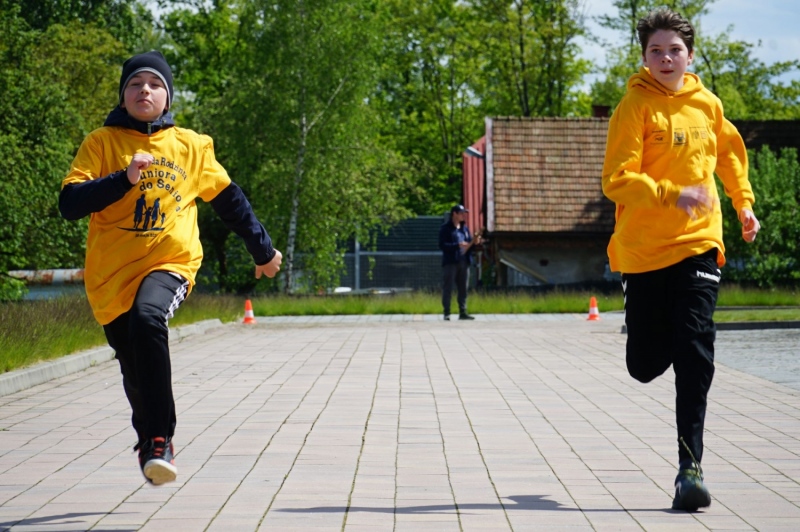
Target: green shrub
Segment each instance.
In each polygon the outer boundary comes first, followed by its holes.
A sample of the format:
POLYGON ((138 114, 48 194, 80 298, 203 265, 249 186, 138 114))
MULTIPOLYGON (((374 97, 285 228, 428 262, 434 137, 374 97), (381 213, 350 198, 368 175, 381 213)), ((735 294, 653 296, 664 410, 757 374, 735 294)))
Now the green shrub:
POLYGON ((800 277, 800 249, 797 242, 800 237, 800 167, 796 150, 792 148, 783 149, 778 156, 766 146, 757 152, 750 151, 750 180, 756 199, 754 210, 761 224, 761 229, 754 243, 748 244, 741 238, 741 225, 731 203, 722 193, 722 185, 718 184, 720 191, 724 221, 724 240, 728 264, 723 273, 726 279, 741 283, 767 287, 794 284, 800 277))

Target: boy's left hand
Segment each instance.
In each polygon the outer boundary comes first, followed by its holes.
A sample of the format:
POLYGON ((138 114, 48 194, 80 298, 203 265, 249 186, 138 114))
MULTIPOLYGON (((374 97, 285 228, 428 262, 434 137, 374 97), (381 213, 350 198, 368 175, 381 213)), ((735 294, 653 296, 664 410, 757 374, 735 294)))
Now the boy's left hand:
POLYGON ((276 249, 275 255, 268 263, 261 265, 255 265, 255 278, 260 279, 262 275, 266 275, 267 277, 272 278, 277 274, 280 269, 280 266, 282 262, 282 253, 276 249))
POLYGON ((742 209, 739 214, 739 219, 742 224, 742 236, 745 241, 750 243, 754 241, 758 232, 760 229, 760 224, 753 212, 747 209, 742 209))

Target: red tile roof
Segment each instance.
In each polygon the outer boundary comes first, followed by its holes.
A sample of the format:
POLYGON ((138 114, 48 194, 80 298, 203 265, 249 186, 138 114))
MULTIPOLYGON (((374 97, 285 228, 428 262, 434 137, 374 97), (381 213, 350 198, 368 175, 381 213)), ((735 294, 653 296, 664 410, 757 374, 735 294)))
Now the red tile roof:
POLYGON ((602 194, 601 178, 608 124, 608 118, 540 118, 500 117, 491 119, 491 150, 487 166, 491 163, 493 172, 494 232, 583 232, 612 233, 614 225, 614 204, 602 194))

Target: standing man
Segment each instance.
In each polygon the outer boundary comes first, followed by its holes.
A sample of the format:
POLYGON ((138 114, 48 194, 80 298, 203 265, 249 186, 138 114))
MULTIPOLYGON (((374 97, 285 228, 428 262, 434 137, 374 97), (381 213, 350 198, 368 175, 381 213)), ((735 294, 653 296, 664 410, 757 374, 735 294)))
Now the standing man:
POLYGON ((466 224, 466 215, 469 211, 464 206, 459 204, 453 207, 450 212, 450 219, 441 226, 439 234, 439 246, 442 251, 443 279, 442 302, 444 314, 444 320, 450 321, 450 313, 452 286, 455 280, 457 288, 457 298, 460 320, 471 320, 475 318, 467 314, 467 289, 469 278, 469 268, 472 262, 472 245, 480 243, 480 237, 473 238, 466 224))

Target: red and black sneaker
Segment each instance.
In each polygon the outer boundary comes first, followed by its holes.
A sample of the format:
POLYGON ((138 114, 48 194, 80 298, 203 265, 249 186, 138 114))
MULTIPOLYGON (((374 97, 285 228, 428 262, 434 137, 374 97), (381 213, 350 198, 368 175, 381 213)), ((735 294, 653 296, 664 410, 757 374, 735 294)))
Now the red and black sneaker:
POLYGON ((139 464, 143 474, 148 482, 154 485, 161 485, 165 483, 175 481, 177 474, 177 469, 174 464, 174 448, 170 437, 156 437, 139 442, 133 449, 139 451, 139 464))

